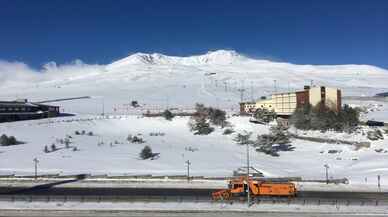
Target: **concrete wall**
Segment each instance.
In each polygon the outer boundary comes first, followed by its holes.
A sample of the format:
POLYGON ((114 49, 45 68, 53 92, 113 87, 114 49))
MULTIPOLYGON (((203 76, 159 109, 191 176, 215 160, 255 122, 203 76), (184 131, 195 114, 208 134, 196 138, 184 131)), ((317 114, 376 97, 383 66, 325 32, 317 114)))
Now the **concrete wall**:
POLYGON ((288 115, 292 114, 297 107, 297 97, 295 92, 291 92, 287 93, 274 94, 272 97, 272 98, 275 108, 275 112, 279 115, 288 115))
POLYGON ((325 105, 331 109, 332 110, 337 111, 337 98, 338 100, 337 93, 337 89, 333 88, 326 88, 326 94, 325 105))
POLYGON ((321 87, 314 87, 309 90, 309 101, 312 106, 315 106, 322 101, 321 96, 321 87))

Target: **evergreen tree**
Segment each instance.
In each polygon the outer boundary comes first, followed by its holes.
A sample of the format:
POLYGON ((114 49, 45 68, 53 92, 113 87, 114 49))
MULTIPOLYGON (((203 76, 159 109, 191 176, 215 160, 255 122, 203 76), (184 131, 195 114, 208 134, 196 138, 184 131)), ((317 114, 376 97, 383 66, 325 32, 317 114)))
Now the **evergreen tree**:
POLYGON ((162 114, 163 117, 167 120, 172 120, 174 117, 174 115, 170 110, 166 109, 162 114))
POLYGON ((151 148, 149 146, 145 146, 141 151, 140 154, 140 158, 144 160, 153 157, 153 153, 151 148))

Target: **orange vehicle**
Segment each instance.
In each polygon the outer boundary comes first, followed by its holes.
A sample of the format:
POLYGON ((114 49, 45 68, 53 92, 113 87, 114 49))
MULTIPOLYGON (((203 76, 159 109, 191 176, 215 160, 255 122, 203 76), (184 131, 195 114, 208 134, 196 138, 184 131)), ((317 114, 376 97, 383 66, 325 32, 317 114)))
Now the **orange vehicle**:
POLYGON ((249 192, 251 197, 268 196, 292 197, 296 196, 297 190, 294 183, 288 182, 269 182, 258 180, 254 180, 250 178, 248 182, 246 177, 239 177, 241 178, 231 180, 228 185, 228 189, 225 189, 214 192, 212 195, 213 200, 228 200, 233 198, 231 197, 237 197, 246 196, 248 185, 247 187, 247 182, 249 185, 249 192))

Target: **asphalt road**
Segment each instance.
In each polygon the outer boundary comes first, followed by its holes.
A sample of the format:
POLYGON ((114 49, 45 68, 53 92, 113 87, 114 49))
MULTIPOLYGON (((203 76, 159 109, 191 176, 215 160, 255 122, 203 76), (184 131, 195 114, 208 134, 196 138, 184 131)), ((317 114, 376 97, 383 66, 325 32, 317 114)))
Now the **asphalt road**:
POLYGON ((44 210, 6 210, 0 212, 0 217, 19 217, 23 216, 36 217, 48 217, 46 216, 55 217, 115 217, 143 217, 147 216, 162 217, 330 217, 334 216, 349 217, 358 217, 367 216, 369 217, 386 216, 386 214, 371 214, 365 215, 359 214, 319 213, 300 213, 302 212, 294 213, 287 213, 265 212, 185 212, 163 211, 164 212, 156 211, 146 211, 142 212, 136 211, 92 211, 88 210, 66 211, 44 210))
MULTIPOLYGON (((44 185, 40 185, 32 188, 8 187, 0 187, 0 200, 6 200, 12 197, 16 197, 21 195, 26 196, 45 197, 43 196, 62 197, 67 197, 66 199, 76 198, 80 199, 80 197, 93 198, 100 200, 108 200, 112 198, 116 200, 141 200, 146 199, 181 200, 188 201, 192 200, 203 201, 211 201, 211 194, 215 189, 206 189, 162 188, 82 188, 56 187, 44 185)), ((313 191, 304 191, 302 192, 298 192, 297 198, 290 200, 318 200, 327 201, 344 200, 354 202, 354 201, 372 203, 376 201, 380 203, 388 203, 388 192, 323 192, 313 191)), ((290 198, 264 198, 260 197, 260 200, 270 200, 274 199, 279 200, 287 200, 290 198)))

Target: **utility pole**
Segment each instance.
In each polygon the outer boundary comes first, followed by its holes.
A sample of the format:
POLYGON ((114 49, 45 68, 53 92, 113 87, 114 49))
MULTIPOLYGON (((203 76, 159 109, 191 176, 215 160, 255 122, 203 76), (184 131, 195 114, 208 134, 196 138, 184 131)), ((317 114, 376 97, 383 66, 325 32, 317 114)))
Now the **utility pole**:
POLYGON ((254 101, 253 92, 253 81, 251 81, 250 91, 251 93, 251 101, 253 102, 254 101))
POLYGON ((185 162, 187 166, 187 181, 190 182, 190 167, 191 163, 190 160, 188 160, 185 162))
POLYGON ((104 97, 102 97, 102 116, 105 116, 105 104, 104 97))
POLYGON ((378 183, 378 187, 379 191, 381 191, 381 187, 380 183, 381 177, 380 175, 377 175, 378 183))
POLYGON ((39 160, 36 158, 33 159, 35 170, 35 182, 37 179, 37 172, 39 160))
POLYGON ((240 92, 240 102, 243 102, 244 98, 244 93, 245 89, 243 88, 238 88, 240 89, 236 89, 240 92))
POLYGON ((278 81, 274 80, 274 94, 278 93, 277 92, 277 82, 278 81))
POLYGON ((247 204, 249 208, 250 206, 250 188, 249 184, 250 172, 249 150, 249 143, 246 144, 247 164, 247 175, 246 179, 247 185, 247 204))
POLYGON ((224 83, 225 92, 227 92, 228 91, 227 86, 227 82, 226 81, 222 82, 224 83))
POLYGON ((323 166, 325 167, 326 177, 326 184, 329 184, 329 180, 328 173, 329 166, 326 164, 323 166))

